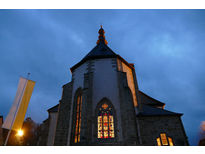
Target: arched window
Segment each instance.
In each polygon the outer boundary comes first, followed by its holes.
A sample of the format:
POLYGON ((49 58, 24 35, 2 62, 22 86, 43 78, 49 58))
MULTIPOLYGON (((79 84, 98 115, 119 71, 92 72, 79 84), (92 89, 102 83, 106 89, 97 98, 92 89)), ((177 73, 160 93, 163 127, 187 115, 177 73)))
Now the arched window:
POLYGON ((113 109, 111 105, 108 103, 104 102, 99 106, 97 116, 97 138, 100 139, 115 138, 114 125, 114 120, 113 109))
POLYGON ((171 137, 167 137, 165 133, 161 133, 160 135, 161 136, 156 139, 157 141, 157 145, 160 146, 173 146, 173 144, 174 146, 173 141, 171 137))
POLYGON ((81 122, 81 118, 82 102, 82 94, 80 91, 77 95, 76 100, 74 106, 74 112, 73 110, 74 114, 74 124, 73 122, 74 126, 74 132, 73 130, 74 134, 74 143, 76 143, 80 142, 80 138, 81 122))

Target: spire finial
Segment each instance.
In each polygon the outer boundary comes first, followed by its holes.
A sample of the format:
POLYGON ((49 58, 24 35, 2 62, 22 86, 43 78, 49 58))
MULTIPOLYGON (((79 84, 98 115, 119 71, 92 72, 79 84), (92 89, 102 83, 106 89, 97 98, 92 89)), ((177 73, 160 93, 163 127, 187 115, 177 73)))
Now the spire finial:
POLYGON ((97 44, 101 43, 99 42, 106 44, 107 46, 108 43, 105 38, 104 33, 105 33, 103 27, 102 29, 102 25, 99 26, 101 27, 98 32, 99 34, 97 44))

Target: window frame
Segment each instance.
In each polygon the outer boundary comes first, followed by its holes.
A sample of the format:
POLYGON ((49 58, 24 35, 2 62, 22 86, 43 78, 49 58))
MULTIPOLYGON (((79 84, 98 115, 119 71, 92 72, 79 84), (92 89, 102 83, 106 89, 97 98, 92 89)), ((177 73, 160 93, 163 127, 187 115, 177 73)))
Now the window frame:
POLYGON ((82 89, 80 88, 78 88, 75 93, 74 98, 73 104, 72 119, 72 123, 71 138, 71 145, 80 143, 81 135, 80 136, 82 122, 82 110, 83 100, 83 96, 82 89), (76 125, 77 123, 76 122, 78 121, 77 136, 78 136, 80 137, 77 137, 77 142, 75 142, 76 130, 76 125), (80 98, 79 106, 78 105, 78 98, 80 98), (79 108, 79 110, 77 114, 78 106, 79 108), (77 117, 78 115, 78 119, 77 121, 77 117), (80 124, 80 128, 79 126, 80 124))
MULTIPOLYGON (((97 118, 98 116, 97 120, 98 119, 97 123, 98 127, 99 127, 99 117, 102 117, 100 118, 101 120, 100 125, 101 123, 101 129, 103 138, 100 138, 98 137, 98 139, 112 139, 115 138, 115 133, 114 136, 113 138, 110 134, 111 134, 111 131, 113 131, 114 134, 115 132, 114 119, 113 113, 112 109, 107 103, 103 103, 102 105, 106 104, 108 105, 105 109, 102 107, 104 106, 102 106, 99 108, 97 118), (110 129, 110 125, 113 125, 113 130, 111 130, 110 129), (107 123, 107 128, 105 131, 105 123, 107 123), (107 132, 107 138, 105 136, 105 132, 107 132), (110 116, 112 120, 110 123, 110 116), (106 122, 104 121, 106 118, 106 122)), ((99 128, 98 129, 98 135, 99 135, 99 128)))
MULTIPOLYGON (((95 122, 96 120, 95 124, 96 128, 95 126, 95 135, 96 141, 103 143, 115 142, 117 139, 117 123, 116 112, 113 105, 112 104, 107 98, 104 98, 97 104, 95 114, 96 112, 95 122), (102 105, 106 103, 108 106, 108 108, 111 108, 113 118, 114 122, 113 121, 114 129, 114 138, 98 138, 98 116, 100 108, 102 108, 102 105)), ((109 124, 109 119, 108 121, 108 126, 109 124)), ((103 116, 102 117, 103 119, 103 116)), ((103 128, 103 125, 102 126, 103 128)), ((109 133, 108 134, 109 136, 109 133)))
POLYGON ((164 132, 160 133, 156 138, 155 141, 158 147, 159 146, 174 146, 173 138, 165 133, 166 132, 164 132), (167 145, 164 145, 162 141, 162 137, 161 139, 162 134, 165 134, 167 143, 167 145), (172 145, 170 144, 170 140, 168 139, 171 139, 172 143, 172 145), (160 145, 158 145, 158 140, 159 138, 160 145))

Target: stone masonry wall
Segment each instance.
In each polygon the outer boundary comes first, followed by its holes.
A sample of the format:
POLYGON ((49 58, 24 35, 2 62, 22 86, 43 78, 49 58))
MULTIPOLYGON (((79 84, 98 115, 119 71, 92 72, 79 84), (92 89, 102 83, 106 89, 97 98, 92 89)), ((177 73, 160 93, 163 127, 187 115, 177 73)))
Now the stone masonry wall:
POLYGON ((68 130, 70 117, 69 118, 71 108, 72 94, 72 82, 69 83, 63 86, 63 90, 62 99, 60 101, 58 112, 58 117, 56 131, 54 145, 67 145, 68 134, 68 130))
POLYGON ((137 117, 137 119, 139 123, 140 134, 140 138, 142 143, 142 145, 148 145, 152 146, 157 145, 156 138, 160 136, 160 133, 166 133, 167 137, 171 137, 173 140, 174 145, 182 146, 184 145, 188 145, 187 137, 184 130, 181 119, 179 116, 146 116, 142 117, 137 117))
POLYGON ((139 143, 137 136, 137 128, 136 119, 134 107, 133 98, 132 93, 128 86, 126 73, 124 72, 120 72, 119 70, 118 75, 118 81, 120 102, 120 106, 122 123, 122 128, 123 136, 124 142, 123 140, 123 145, 138 145, 139 143))
POLYGON ((41 124, 39 129, 38 136, 37 146, 46 146, 47 144, 48 135, 49 125, 49 119, 46 120, 41 124))

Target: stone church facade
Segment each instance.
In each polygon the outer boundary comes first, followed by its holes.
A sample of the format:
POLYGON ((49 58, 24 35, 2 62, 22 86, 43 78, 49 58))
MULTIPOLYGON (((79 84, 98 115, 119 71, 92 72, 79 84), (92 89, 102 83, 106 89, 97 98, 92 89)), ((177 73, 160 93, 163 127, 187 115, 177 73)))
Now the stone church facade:
POLYGON ((64 85, 61 99, 59 104, 48 110, 49 114, 46 140, 45 144, 48 145, 147 145, 151 146, 158 145, 189 145, 188 141, 181 119, 182 114, 165 110, 165 104, 147 95, 139 90, 135 70, 134 64, 129 63, 109 48, 106 41, 103 28, 101 27, 99 31, 99 37, 96 46, 78 63, 71 68, 72 76, 72 81, 64 85))

